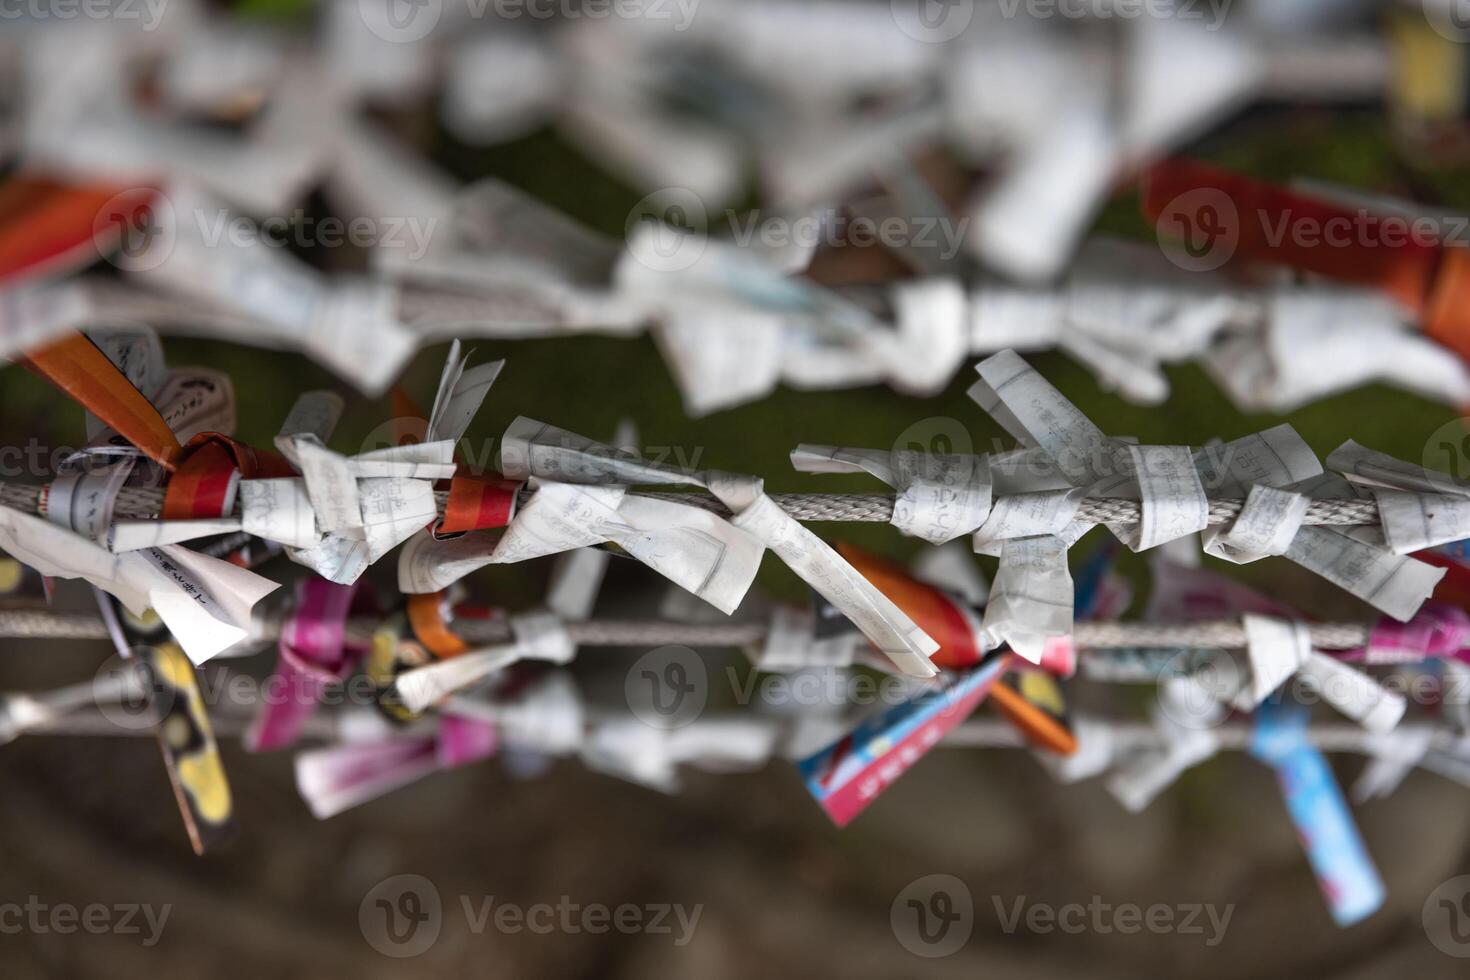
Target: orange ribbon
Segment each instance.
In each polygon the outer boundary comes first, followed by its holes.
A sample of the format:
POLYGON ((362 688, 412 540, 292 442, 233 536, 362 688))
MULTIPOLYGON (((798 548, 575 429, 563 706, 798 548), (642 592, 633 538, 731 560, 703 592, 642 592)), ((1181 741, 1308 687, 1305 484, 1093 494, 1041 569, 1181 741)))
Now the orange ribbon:
POLYGON ((1412 311, 1427 335, 1470 361, 1470 249, 1454 244, 1413 239, 1406 227, 1398 237, 1385 234, 1385 223, 1397 220, 1186 160, 1171 160, 1155 165, 1145 180, 1142 209, 1163 235, 1189 236, 1211 231, 1201 220, 1209 208, 1216 231, 1238 234, 1234 252, 1248 259, 1273 262, 1382 291, 1412 311), (1325 232, 1335 227, 1351 239, 1338 245, 1324 239, 1325 232), (1315 235, 1309 242, 1292 233, 1293 227, 1310 228, 1315 235), (1222 203, 1235 211, 1233 216, 1220 214, 1222 203), (1234 229, 1219 227, 1227 219, 1234 222, 1234 229))
POLYGON ((27 356, 27 364, 112 428, 151 459, 172 471, 182 448, 177 438, 155 407, 127 379, 105 354, 82 334, 78 333, 32 351, 27 356))
POLYGON ((438 658, 450 658, 468 652, 469 646, 449 628, 445 613, 446 599, 443 591, 437 593, 409 595, 407 601, 407 611, 410 624, 416 637, 422 645, 438 658))
POLYGON ((158 191, 152 188, 102 184, 63 184, 45 177, 14 176, 0 184, 0 282, 48 275, 60 275, 96 261, 105 250, 112 247, 110 237, 145 218, 158 191))
POLYGON ((479 529, 504 527, 508 525, 515 511, 517 493, 521 486, 520 482, 497 477, 456 475, 452 480, 444 518, 437 529, 438 533, 454 533, 479 529))

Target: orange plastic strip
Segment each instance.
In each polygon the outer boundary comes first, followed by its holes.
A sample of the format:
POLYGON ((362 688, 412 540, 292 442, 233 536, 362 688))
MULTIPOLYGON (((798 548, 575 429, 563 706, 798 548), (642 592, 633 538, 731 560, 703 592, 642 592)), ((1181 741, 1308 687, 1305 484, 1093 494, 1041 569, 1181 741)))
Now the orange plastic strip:
POLYGON ((507 479, 457 475, 452 480, 444 518, 437 530, 440 534, 508 526, 514 513, 517 492, 521 486, 519 482, 507 479))
POLYGON ((991 688, 990 699, 1032 744, 1060 755, 1069 756, 1075 754, 1078 748, 1076 736, 1063 725, 1031 702, 1003 679, 991 688))
POLYGON ((1445 247, 1434 289, 1423 323, 1423 330, 1433 339, 1454 351, 1466 360, 1470 360, 1470 247, 1445 247))
POLYGON ((901 564, 871 555, 846 542, 839 542, 836 549, 842 557, 941 646, 930 658, 935 665, 950 669, 960 669, 979 663, 985 653, 979 636, 980 621, 972 610, 967 610, 951 596, 934 586, 918 581, 901 564))
POLYGON ((1247 259, 1272 262, 1379 289, 1417 313, 1423 313, 1441 254, 1441 244, 1385 233, 1385 218, 1299 192, 1185 159, 1171 159, 1155 165, 1145 176, 1142 209, 1161 234, 1189 238, 1200 235, 1236 234, 1234 254, 1247 259), (1314 237, 1306 240, 1296 230, 1312 230, 1314 237), (1328 232, 1346 241, 1327 241, 1328 232), (1202 220, 1208 211, 1211 221, 1202 220))
POLYGON ((157 193, 152 187, 133 188, 110 184, 64 184, 45 177, 26 175, 12 177, 0 184, 0 282, 51 275, 61 275, 96 261, 113 244, 111 239, 146 216, 157 193))
POLYGON ((441 658, 450 658, 468 652, 469 646, 449 629, 444 612, 445 592, 408 595, 407 610, 410 624, 417 639, 434 655, 441 658))
POLYGON ((115 365, 86 337, 79 333, 30 352, 26 357, 29 365, 115 430, 151 459, 172 470, 181 451, 179 442, 155 407, 132 385, 115 365))

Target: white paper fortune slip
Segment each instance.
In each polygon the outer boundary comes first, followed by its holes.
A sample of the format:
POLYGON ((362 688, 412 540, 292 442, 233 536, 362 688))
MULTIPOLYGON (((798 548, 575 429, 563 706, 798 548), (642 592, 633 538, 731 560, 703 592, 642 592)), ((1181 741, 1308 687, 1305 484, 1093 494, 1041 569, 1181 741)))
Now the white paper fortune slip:
POLYGON ((290 443, 292 451, 289 455, 301 471, 318 527, 324 532, 329 533, 361 528, 363 524, 356 477, 348 463, 346 458, 325 448, 312 436, 292 436, 290 443))
POLYGON ((1400 556, 1441 544, 1470 538, 1470 485, 1445 474, 1402 461, 1359 445, 1350 439, 1328 456, 1328 465, 1355 485, 1367 488, 1378 502, 1382 529, 1390 550, 1400 556))
POLYGON ((1285 554, 1301 526, 1310 502, 1306 495, 1258 484, 1251 488, 1240 513, 1227 529, 1205 546, 1207 552, 1241 564, 1266 556, 1285 554))
POLYGON ((1322 698, 1339 711, 1371 731, 1385 732, 1394 728, 1405 713, 1406 703, 1402 696, 1386 690, 1369 676, 1338 660, 1313 650, 1309 632, 1305 623, 1252 614, 1244 614, 1250 675, 1229 699, 1237 709, 1252 712, 1293 674, 1300 674, 1319 691, 1322 698))
POLYGON ((449 659, 407 671, 395 678, 395 688, 409 711, 420 712, 452 693, 463 689, 520 660, 534 660, 560 664, 570 663, 575 657, 576 649, 563 623, 555 615, 545 611, 511 616, 512 642, 461 654, 449 659))
POLYGON ((90 541, 41 519, 9 508, 0 508, 0 549, 46 575, 67 578, 81 578, 117 597, 131 611, 140 615, 150 607, 158 612, 194 663, 202 663, 248 636, 253 605, 279 585, 235 565, 172 545, 115 555, 90 541))
POLYGON ((425 442, 445 440, 453 444, 458 442, 481 406, 490 388, 504 366, 504 360, 488 362, 467 370, 470 355, 460 356, 461 343, 456 339, 452 343, 432 408, 425 442))
POLYGON ((45 517, 49 521, 92 540, 101 541, 105 539, 113 522, 113 514, 118 493, 134 468, 136 457, 122 456, 106 463, 99 455, 89 454, 79 458, 81 471, 60 473, 50 485, 45 495, 45 517))
POLYGON ((368 562, 375 562, 419 530, 434 522, 438 517, 432 483, 427 480, 392 478, 372 478, 360 481, 358 489, 363 521, 362 530, 368 546, 368 562))
POLYGON ((1159 689, 1159 701, 1153 713, 1153 724, 1160 737, 1159 743, 1126 755, 1107 780, 1107 789, 1131 812, 1140 812, 1185 771, 1214 755, 1219 747, 1219 738, 1213 728, 1223 719, 1220 706, 1201 696, 1197 687, 1187 677, 1162 680, 1159 689))
POLYGON ((1202 530, 1209 525, 1208 500, 1194 464, 1192 451, 1187 446, 1143 446, 1129 445, 1127 449, 1132 462, 1141 502, 1141 519, 1137 527, 1119 536, 1135 551, 1147 550, 1202 530))
MULTIPOLYGON (((990 518, 974 536, 976 551, 996 554, 1001 535, 1022 536, 1052 535, 1069 547, 1094 525, 1071 520, 1083 495, 1138 496, 1138 482, 1127 443, 1109 437, 1013 351, 1002 351, 976 365, 980 378, 967 393, 1023 444, 1023 452, 1007 456, 1005 467, 992 463, 996 486, 1013 485, 1020 501, 1004 495, 995 502, 990 518), (1065 485, 1058 488, 1055 477, 1064 477, 1065 485)), ((1114 526, 1113 531, 1126 541, 1136 536, 1136 529, 1114 526)))
POLYGON ((292 547, 309 549, 315 546, 321 538, 304 480, 300 478, 273 478, 240 481, 241 528, 248 533, 292 547))
MULTIPOLYGON (((888 599, 830 548, 766 496, 760 480, 723 473, 690 472, 646 461, 635 455, 523 417, 512 424, 502 441, 501 472, 513 479, 536 477, 596 484, 694 485, 710 490, 733 513, 730 519, 705 528, 712 535, 719 524, 733 529, 743 539, 754 542, 754 561, 766 546, 846 616, 906 673, 926 677, 938 672, 927 659, 938 646, 888 599)), ((512 522, 497 551, 545 554, 548 543, 557 550, 587 545, 587 527, 559 518, 560 534, 546 535, 536 518, 527 516, 535 504, 535 496, 512 522), (540 551, 525 551, 523 525, 536 528, 540 551)), ((635 495, 622 496, 622 487, 600 487, 620 494, 600 501, 601 509, 614 508, 625 517, 636 516, 644 525, 665 526, 671 521, 683 524, 690 520, 686 512, 700 509, 635 495)), ((646 563, 669 557, 643 549, 631 553, 646 563)), ((683 550, 707 550, 706 543, 686 536, 683 550)), ((595 516, 598 510, 589 503, 577 502, 595 516)), ((564 489, 557 496, 574 506, 564 489)), ((598 533, 609 531, 611 524, 602 524, 598 533)))
POLYGON ((275 437, 275 445, 285 455, 291 448, 290 437, 296 435, 314 436, 317 442, 324 444, 329 440, 339 421, 344 409, 344 400, 333 391, 306 391, 298 397, 282 423, 279 435, 275 437))
POLYGON ((1242 511, 1228 527, 1206 529, 1201 536, 1204 552, 1239 564, 1285 553, 1300 526, 1310 501, 1305 495, 1282 488, 1319 476, 1323 470, 1315 455, 1290 425, 1281 425, 1228 442, 1207 446, 1195 455, 1195 463, 1207 488, 1217 495, 1242 496, 1246 498, 1242 511))
POLYGON ((989 645, 1005 644, 1028 661, 1040 664, 1048 637, 1069 635, 1072 631, 1074 592, 1064 544, 1053 535, 1005 540, 1002 548, 1000 563, 984 613, 983 626, 989 645))
POLYGON ((237 518, 214 518, 191 520, 122 520, 114 522, 108 537, 109 549, 116 553, 120 553, 171 544, 176 544, 199 538, 229 533, 242 530, 242 521, 237 518))
POLYGON ((816 473, 867 472, 898 491, 891 523, 904 533, 938 545, 973 532, 984 523, 990 511, 992 491, 988 458, 966 454, 939 455, 905 451, 890 452, 801 444, 791 454, 792 465, 799 471, 816 473))
POLYGON ((0 358, 9 358, 47 343, 85 325, 96 312, 79 283, 68 281, 60 283, 46 282, 0 289, 0 358))
MULTIPOLYGON (((1303 526, 1296 534, 1285 556, 1401 621, 1409 620, 1431 593, 1446 571, 1408 556, 1397 555, 1387 549, 1383 530, 1376 526, 1355 526, 1340 528, 1325 526, 1303 526)), ((1314 498, 1351 498, 1351 486, 1339 476, 1328 473, 1291 488, 1314 498)))
POLYGON ((993 355, 976 366, 980 377, 968 391, 969 396, 1024 446, 1041 448, 1075 487, 1083 487, 1127 471, 1119 456, 1122 446, 1107 436, 1053 386, 1013 351, 1005 350, 993 355))
POLYGON ((502 531, 473 531, 440 540, 427 530, 421 530, 410 538, 400 552, 397 566, 399 590, 406 594, 425 594, 438 592, 474 571, 492 563, 494 551, 501 538, 502 531))
POLYGON ((1445 575, 1445 570, 1406 556, 1395 555, 1384 547, 1385 540, 1380 529, 1373 527, 1352 528, 1349 532, 1318 526, 1302 527, 1285 553, 1286 557, 1361 598, 1400 621, 1408 621, 1432 593, 1435 585, 1445 575))

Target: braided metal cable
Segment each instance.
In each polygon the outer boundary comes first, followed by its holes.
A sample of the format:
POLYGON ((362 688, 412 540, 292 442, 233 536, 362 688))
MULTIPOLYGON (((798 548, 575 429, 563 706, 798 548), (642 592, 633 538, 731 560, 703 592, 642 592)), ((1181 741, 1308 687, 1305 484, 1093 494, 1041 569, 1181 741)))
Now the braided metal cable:
MULTIPOLYGON (((677 645, 696 647, 744 647, 762 642, 768 630, 766 622, 686 623, 662 620, 592 620, 565 624, 572 640, 579 645, 617 647, 677 645)), ((1073 635, 1077 647, 1092 650, 1174 649, 1228 649, 1245 647, 1247 633, 1239 620, 1218 620, 1189 623, 1107 622, 1076 622, 1073 635)), ((108 635, 101 620, 91 615, 26 609, 0 609, 0 637, 98 639, 108 635)), ((1339 650, 1359 648, 1367 644, 1372 627, 1364 624, 1336 623, 1308 623, 1314 647, 1339 650)), ((469 644, 484 645, 508 642, 513 638, 506 619, 465 619, 454 622, 454 631, 469 644)), ((279 614, 259 617, 251 636, 261 640, 277 638, 282 625, 279 614)), ((353 619, 348 626, 353 635, 369 635, 379 622, 371 619, 353 619)))
POLYGON ((103 621, 98 616, 81 613, 65 613, 42 609, 2 609, 0 613, 0 636, 12 638, 83 639, 106 639, 109 634, 103 621))
MULTIPOLYGON (((887 522, 893 517, 893 494, 772 493, 773 501, 798 520, 814 522, 887 522)), ((1309 525, 1351 526, 1379 524, 1378 504, 1372 499, 1325 499, 1311 501, 1303 523, 1309 525)), ((1141 503, 1128 499, 1088 497, 1083 499, 1075 517, 1084 522, 1135 524, 1140 521, 1141 503)), ((114 512, 119 517, 139 519, 156 518, 162 509, 164 489, 128 487, 119 492, 114 512)), ((42 487, 0 482, 0 505, 37 514, 42 487)), ((702 493, 647 492, 643 496, 695 506, 726 515, 728 511, 714 495, 702 493)), ((1209 524, 1220 525, 1231 523, 1243 508, 1242 498, 1217 498, 1209 502, 1209 524)), ((436 491, 437 507, 442 515, 449 494, 436 491)), ((520 500, 523 505, 535 492, 523 487, 520 500)))
MULTIPOLYGON (((1004 718, 972 717, 949 731, 937 747, 952 749, 1007 749, 1031 747, 1025 733, 1004 718)), ((157 737, 152 726, 120 725, 115 719, 95 710, 79 710, 27 730, 26 736, 83 736, 137 738, 157 737)), ((1149 723, 1131 718, 1085 713, 1075 716, 1074 725, 1108 729, 1115 750, 1161 746, 1164 736, 1149 723)), ((1368 754, 1372 752, 1371 733, 1353 723, 1317 720, 1308 727, 1303 736, 1323 752, 1368 754)), ((305 720, 299 735, 302 742, 335 742, 349 736, 348 711, 318 711, 305 720)), ((1429 751, 1422 764, 1432 771, 1443 771, 1452 778, 1460 770, 1453 757, 1464 755, 1462 744, 1455 732, 1442 729, 1431 732, 1429 751), (1436 766, 1437 754, 1449 755, 1451 766, 1442 770, 1436 766)), ((1256 727, 1248 720, 1228 720, 1210 730, 1220 750, 1245 750, 1252 744, 1256 727)), ((251 714, 212 705, 210 723, 215 737, 242 737, 256 724, 251 714)), ((231 681, 247 689, 252 678, 238 676, 231 681)), ((763 722, 773 725, 789 723, 771 716, 762 716, 763 722)), ((718 720, 718 716, 702 715, 701 719, 718 720)))

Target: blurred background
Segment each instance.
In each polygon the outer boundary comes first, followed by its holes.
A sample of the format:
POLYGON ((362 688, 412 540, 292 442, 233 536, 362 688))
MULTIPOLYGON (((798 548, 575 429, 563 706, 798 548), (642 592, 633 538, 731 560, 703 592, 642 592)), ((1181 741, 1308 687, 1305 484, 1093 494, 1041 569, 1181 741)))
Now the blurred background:
MULTIPOLYGON (((133 935, 0 933, 0 970, 7 978, 608 976, 1058 976, 1456 976, 1465 968, 1427 939, 1421 910, 1436 886, 1470 870, 1466 787, 1415 770, 1393 796, 1354 809, 1388 891, 1383 909, 1351 930, 1333 926, 1269 768, 1241 753, 1223 754, 1192 770, 1142 814, 1128 815, 1095 780, 1061 787, 1024 751, 941 748, 929 754, 848 829, 833 828, 783 759, 750 773, 687 772, 671 796, 560 760, 533 774, 493 760, 438 774, 323 823, 314 820, 295 790, 290 752, 254 755, 221 738, 241 830, 229 848, 197 859, 190 852, 155 745, 143 738, 33 735, 0 749, 1 901, 170 905, 156 945, 133 935), (686 944, 667 934, 476 931, 461 907, 491 896, 499 903, 678 904, 701 911, 686 944), (1091 903, 1234 907, 1218 944, 1209 934, 1005 929, 1016 900, 1055 907, 1091 903), (367 937, 359 914, 375 886, 404 873, 428 879, 444 904, 439 939, 412 960, 382 955, 367 937), (973 933, 944 958, 917 958, 900 939, 894 904, 915 881, 939 873, 957 876, 973 896, 973 933)), ((923 420, 958 420, 981 450, 1010 441, 966 396, 973 357, 939 390, 920 398, 880 383, 823 392, 782 385, 762 399, 692 418, 654 338, 572 335, 534 338, 466 337, 478 360, 508 360, 466 440, 485 447, 520 413, 601 439, 630 418, 644 446, 673 447, 701 465, 764 476, 768 490, 875 491, 868 478, 796 474, 786 457, 796 442, 890 447, 923 420)), ((1341 70, 1341 93, 1317 98, 1300 79, 1230 105, 1167 149, 1275 183, 1309 178, 1458 213, 1470 210, 1464 114, 1414 98, 1397 37, 1446 38, 1417 30, 1444 14, 1414 5, 1355 3, 1251 4, 1224 13, 1277 54, 1352 47, 1355 60, 1322 59, 1322 88, 1341 70)), ((1347 438, 1417 463, 1457 407, 1377 384, 1359 385, 1285 413, 1240 411, 1198 364, 1167 365, 1168 401, 1143 406, 1116 395, 1072 355, 1042 350, 1027 359, 1107 432, 1165 445, 1235 437, 1289 421, 1322 457, 1347 438)), ((364 96, 362 114, 462 184, 493 176, 620 242, 650 185, 534 105, 490 138, 444 109, 442 81, 429 80, 364 96)), ((239 439, 266 446, 298 393, 328 387, 349 400, 334 446, 361 446, 396 409, 297 353, 166 333, 167 360, 226 371, 237 387, 239 439)), ((81 446, 83 413, 41 380, 13 365, 0 373, 0 445, 81 446)), ((287 35, 330 60, 340 11, 297 0, 254 0, 197 11, 223 30, 287 35)), ((100 643, 6 640, 0 689, 37 690, 88 679, 110 652, 100 643)), ((1374 611, 1285 560, 1220 569, 1324 618, 1374 619, 1374 611)), ((540 18, 482 10, 414 41, 437 72, 464 36, 543 36, 577 15, 540 18)), ((1156 246, 1132 165, 1112 175, 1085 229, 1156 246)), ((548 562, 483 569, 466 581, 472 596, 512 610, 532 607, 546 590, 548 562)), ((616 561, 597 608, 612 615, 654 614, 663 583, 635 562, 616 561)), ((790 39, 817 63, 844 59, 824 29, 852 7, 853 23, 881 23, 856 0, 809 23, 790 12, 790 39)), ((913 557, 917 544, 886 525, 815 526, 820 534, 898 559, 913 557)), ((431 338, 409 361, 398 386, 422 404, 430 403, 448 345, 431 338)), ((365 250, 291 241, 286 250, 311 267, 338 275, 368 268, 365 250)), ((742 157, 718 207, 758 215, 771 181, 742 157)), ((898 276, 883 261, 829 255, 809 273, 818 283, 898 276)), ((46 9, 0 27, 13 51, 73 26, 44 23, 46 9)), ((798 602, 806 588, 778 562, 766 561, 756 588, 798 602)), ((697 127, 713 75, 689 54, 686 112, 697 127)), ((1091 691, 1087 704, 1144 717, 1148 692, 1091 691)), ((578 670, 615 676, 643 651, 599 651, 578 670)), ((1134 618, 1149 590, 1148 562, 1124 554, 1120 569, 1135 585, 1134 618)), ((293 221, 339 213, 321 189, 307 187, 293 221)), ((952 151, 948 165, 970 187, 987 169, 952 151)), ((507 93, 534 86, 535 65, 498 75, 507 93)), ((57 604, 87 610, 87 589, 61 582, 57 604)), ((367 573, 384 595, 393 592, 392 563, 367 573)), ((1339 779, 1350 782, 1364 761, 1333 756, 1339 779)), ((1057 28, 1118 32, 1126 25, 1078 21, 1057 28)), ((1074 565, 1100 543, 1098 531, 1073 549, 1074 565)), ((289 578, 302 571, 278 558, 268 571, 289 578)), ((910 43, 894 14, 894 46, 910 43)), ((975 558, 988 577, 995 559, 975 558)))

